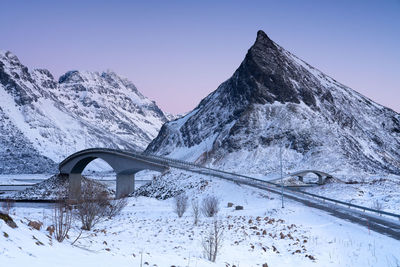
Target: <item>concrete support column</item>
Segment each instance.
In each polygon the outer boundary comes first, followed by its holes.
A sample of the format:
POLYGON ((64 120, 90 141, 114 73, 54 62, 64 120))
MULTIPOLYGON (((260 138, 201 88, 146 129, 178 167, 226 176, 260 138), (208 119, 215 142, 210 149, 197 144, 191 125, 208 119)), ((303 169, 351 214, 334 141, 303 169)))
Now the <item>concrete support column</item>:
POLYGON ((77 200, 80 198, 81 192, 81 183, 82 177, 80 173, 70 173, 69 176, 69 199, 73 200, 77 200))
POLYGON ((117 174, 116 185, 116 199, 121 198, 130 194, 135 191, 135 175, 133 174, 117 174))
POLYGON ((320 175, 318 175, 318 183, 319 185, 323 185, 323 177, 320 175))

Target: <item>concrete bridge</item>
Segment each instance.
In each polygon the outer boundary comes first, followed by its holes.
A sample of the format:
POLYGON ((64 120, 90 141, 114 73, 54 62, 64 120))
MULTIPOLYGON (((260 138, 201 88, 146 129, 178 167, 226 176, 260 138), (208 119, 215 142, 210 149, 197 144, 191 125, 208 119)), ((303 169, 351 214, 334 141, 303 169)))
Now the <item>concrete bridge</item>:
MULTIPOLYGON (((227 172, 220 170, 208 168, 188 162, 137 152, 131 151, 130 152, 112 149, 98 148, 92 148, 74 153, 68 157, 59 164, 60 173, 69 176, 69 195, 71 199, 78 199, 81 193, 81 188, 82 172, 89 163, 95 159, 99 158, 105 161, 112 167, 116 174, 116 199, 131 194, 135 189, 135 173, 146 169, 161 172, 165 171, 172 167, 201 174, 214 176, 233 181, 252 182, 257 182, 257 179, 243 175, 227 172)), ((315 174, 318 178, 318 184, 323 185, 327 178, 333 177, 327 173, 315 170, 303 170, 291 174, 287 177, 298 177, 301 182, 304 176, 310 173, 315 174)))
POLYGON ((296 172, 290 174, 291 177, 298 177, 300 181, 302 181, 303 183, 304 177, 304 176, 310 173, 315 174, 318 178, 318 184, 321 185, 325 184, 326 179, 332 178, 332 175, 331 175, 327 173, 315 170, 304 170, 296 172))
MULTIPOLYGON (((298 179, 302 182, 304 182, 304 176, 306 176, 308 174, 314 174, 317 176, 318 180, 318 185, 322 185, 325 184, 326 180, 332 178, 333 178, 333 176, 327 173, 321 171, 315 170, 303 170, 292 173, 283 178, 285 179, 291 177, 298 177, 298 179)), ((278 181, 282 178, 277 178, 275 179, 269 181, 278 181)))
POLYGON ((76 152, 68 157, 59 164, 59 170, 61 174, 69 175, 69 195, 70 199, 78 199, 81 193, 81 188, 82 172, 90 162, 98 158, 102 159, 112 167, 116 174, 116 198, 120 198, 133 192, 135 188, 135 173, 144 170, 152 170, 162 172, 166 171, 169 167, 167 163, 154 160, 142 156, 138 153, 132 153, 109 149, 97 148, 76 152))

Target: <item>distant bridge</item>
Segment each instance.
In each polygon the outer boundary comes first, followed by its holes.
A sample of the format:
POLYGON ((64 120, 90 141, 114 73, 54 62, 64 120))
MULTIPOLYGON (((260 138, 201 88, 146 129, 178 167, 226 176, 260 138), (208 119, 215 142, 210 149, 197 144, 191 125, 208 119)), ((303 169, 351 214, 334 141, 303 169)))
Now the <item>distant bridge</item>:
MULTIPOLYGON (((116 199, 131 194, 135 189, 135 173, 144 170, 152 170, 160 172, 164 172, 171 167, 180 169, 218 177, 229 180, 246 184, 253 180, 246 176, 208 168, 195 164, 183 161, 143 153, 102 148, 93 148, 80 151, 73 154, 68 157, 59 164, 59 170, 61 174, 65 174, 69 176, 69 195, 71 199, 78 199, 81 193, 81 187, 82 173, 86 166, 92 161, 98 158, 102 159, 112 167, 116 174, 116 199)), ((318 176, 318 184, 324 184, 326 179, 333 176, 323 172, 315 170, 304 170, 290 174, 294 177, 298 177, 302 181, 304 176, 311 172, 318 176)))
MULTIPOLYGON (((286 179, 290 177, 298 177, 299 181, 304 182, 304 176, 306 176, 308 174, 315 174, 318 178, 318 184, 321 185, 325 184, 326 180, 332 178, 333 178, 333 176, 327 173, 321 171, 315 170, 302 170, 292 173, 290 173, 284 177, 283 178, 284 179, 286 179)), ((274 181, 278 181, 282 178, 277 178, 276 179, 270 180, 268 180, 272 182, 274 181)))

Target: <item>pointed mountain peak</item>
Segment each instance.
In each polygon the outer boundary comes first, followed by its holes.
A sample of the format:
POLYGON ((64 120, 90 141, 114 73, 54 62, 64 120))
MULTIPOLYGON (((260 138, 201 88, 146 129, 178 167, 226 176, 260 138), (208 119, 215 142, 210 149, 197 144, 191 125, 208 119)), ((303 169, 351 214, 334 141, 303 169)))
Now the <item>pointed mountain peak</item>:
POLYGON ((264 31, 260 30, 257 33, 257 37, 255 42, 253 46, 254 47, 268 47, 275 46, 273 41, 272 41, 264 31))
POLYGON ((248 60, 253 61, 260 66, 264 66, 264 68, 268 68, 271 63, 276 61, 280 56, 280 50, 277 44, 274 43, 267 35, 264 31, 260 30, 257 33, 257 37, 255 42, 251 48, 250 48, 246 57, 248 60))
POLYGON ((269 40, 270 42, 270 39, 266 33, 264 31, 260 30, 257 33, 257 37, 256 42, 262 41, 265 40, 269 40))

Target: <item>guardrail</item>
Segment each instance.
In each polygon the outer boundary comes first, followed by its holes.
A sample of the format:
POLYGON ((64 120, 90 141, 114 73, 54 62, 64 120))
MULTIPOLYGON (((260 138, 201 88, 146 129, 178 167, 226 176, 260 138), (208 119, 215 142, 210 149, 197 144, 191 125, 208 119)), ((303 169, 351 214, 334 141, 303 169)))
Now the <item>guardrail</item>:
MULTIPOLYGON (((177 168, 202 174, 210 175, 235 182, 252 186, 252 183, 259 183, 273 186, 277 189, 281 189, 281 185, 249 176, 206 167, 193 163, 175 159, 134 151, 128 151, 103 148, 93 148, 80 151, 71 155, 61 162, 60 165, 75 155, 91 152, 106 151, 120 154, 123 153, 127 155, 145 160, 151 160, 155 163, 166 165, 175 168, 177 168)), ((388 212, 374 209, 350 203, 326 197, 307 192, 294 189, 295 188, 284 187, 286 192, 291 191, 295 193, 304 195, 324 201, 328 201, 337 204, 357 209, 364 212, 367 211, 375 213, 381 216, 383 215, 396 218, 400 220, 400 215, 398 214, 388 212)))
POLYGON ((368 211, 379 214, 380 215, 384 215, 392 217, 394 217, 400 220, 400 215, 398 214, 388 212, 374 209, 363 206, 350 203, 322 196, 311 193, 298 190, 291 188, 284 187, 287 189, 293 191, 316 198, 326 201, 332 202, 336 204, 341 204, 341 205, 362 210, 363 212, 368 211))

